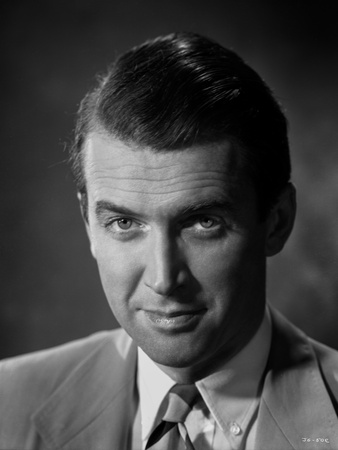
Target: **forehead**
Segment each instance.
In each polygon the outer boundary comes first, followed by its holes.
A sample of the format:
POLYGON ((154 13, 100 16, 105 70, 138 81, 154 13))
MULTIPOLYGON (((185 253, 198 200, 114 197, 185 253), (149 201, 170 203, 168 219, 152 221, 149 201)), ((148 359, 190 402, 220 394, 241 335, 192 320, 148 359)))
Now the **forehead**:
POLYGON ((115 199, 126 202, 149 204, 171 204, 198 197, 202 201, 214 197, 234 196, 240 191, 243 184, 243 172, 240 161, 240 156, 229 141, 225 141, 219 144, 191 147, 183 150, 157 151, 147 148, 141 148, 134 146, 130 146, 118 140, 99 133, 94 133, 88 138, 85 150, 85 172, 88 194, 95 201, 115 199))

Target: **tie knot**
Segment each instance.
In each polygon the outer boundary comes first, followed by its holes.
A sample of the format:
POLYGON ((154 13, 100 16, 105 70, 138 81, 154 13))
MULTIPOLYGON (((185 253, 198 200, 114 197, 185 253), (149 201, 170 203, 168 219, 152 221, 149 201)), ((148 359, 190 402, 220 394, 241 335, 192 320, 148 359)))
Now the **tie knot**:
POLYGON ((177 384, 168 392, 168 404, 167 409, 163 417, 163 421, 178 423, 183 423, 191 410, 191 408, 198 394, 198 391, 195 385, 185 384, 181 385, 177 384))

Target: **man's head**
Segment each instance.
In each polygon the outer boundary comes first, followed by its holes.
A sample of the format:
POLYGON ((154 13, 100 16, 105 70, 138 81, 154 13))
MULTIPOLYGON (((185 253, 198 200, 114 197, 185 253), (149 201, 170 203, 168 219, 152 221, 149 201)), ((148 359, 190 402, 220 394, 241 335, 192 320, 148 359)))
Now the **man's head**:
POLYGON ((192 380, 205 375, 220 358, 229 358, 243 347, 257 329, 263 316, 265 300, 265 260, 282 248, 292 228, 295 207, 292 187, 289 183, 290 168, 285 119, 269 90, 259 77, 233 53, 206 39, 192 34, 177 34, 151 41, 121 56, 96 90, 88 94, 81 106, 73 157, 85 221, 93 255, 97 261, 104 290, 116 318, 141 348, 154 360, 180 381, 192 380))
POLYGON ((94 130, 102 130, 124 142, 149 147, 157 151, 176 150, 193 146, 221 142, 225 139, 231 140, 241 154, 247 170, 257 192, 259 211, 261 218, 265 217, 290 179, 290 162, 286 119, 270 90, 256 72, 247 65, 233 52, 206 38, 190 33, 177 33, 149 41, 132 49, 117 59, 105 76, 100 77, 98 85, 84 99, 79 110, 75 140, 71 153, 73 168, 79 192, 86 193, 86 180, 83 167, 84 155, 83 150, 88 134, 94 130))

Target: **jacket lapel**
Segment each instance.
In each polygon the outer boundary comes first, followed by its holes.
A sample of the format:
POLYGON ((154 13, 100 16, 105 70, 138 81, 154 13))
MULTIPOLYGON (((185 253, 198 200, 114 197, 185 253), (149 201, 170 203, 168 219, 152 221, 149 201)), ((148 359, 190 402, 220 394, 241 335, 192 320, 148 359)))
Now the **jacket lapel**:
POLYGON ((319 368, 313 348, 306 336, 277 313, 273 311, 273 336, 271 350, 258 415, 256 448, 261 450, 282 449, 338 449, 337 431, 338 427, 338 421, 319 368))
POLYGON ((115 332, 98 348, 91 354, 78 366, 58 389, 42 406, 33 417, 37 429, 48 448, 76 449, 85 448, 92 448, 97 450, 116 449, 122 450, 128 449, 130 445, 131 429, 137 407, 135 403, 137 398, 135 381, 137 354, 135 345, 125 332, 115 332))

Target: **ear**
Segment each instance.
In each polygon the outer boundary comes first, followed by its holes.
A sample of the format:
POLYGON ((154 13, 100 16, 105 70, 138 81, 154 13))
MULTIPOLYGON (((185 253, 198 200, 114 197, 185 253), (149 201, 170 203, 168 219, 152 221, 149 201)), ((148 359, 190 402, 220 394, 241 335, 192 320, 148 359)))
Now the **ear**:
POLYGON ((93 257, 96 258, 94 241, 93 238, 89 222, 88 211, 88 200, 87 193, 82 193, 78 192, 77 195, 80 205, 81 215, 83 219, 90 244, 90 249, 93 257))
POLYGON ((273 256, 281 251, 290 235, 293 228, 296 212, 296 190, 293 184, 289 183, 281 194, 276 204, 270 212, 267 221, 267 227, 265 251, 266 256, 273 256))

